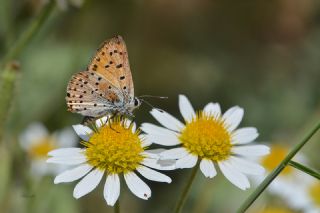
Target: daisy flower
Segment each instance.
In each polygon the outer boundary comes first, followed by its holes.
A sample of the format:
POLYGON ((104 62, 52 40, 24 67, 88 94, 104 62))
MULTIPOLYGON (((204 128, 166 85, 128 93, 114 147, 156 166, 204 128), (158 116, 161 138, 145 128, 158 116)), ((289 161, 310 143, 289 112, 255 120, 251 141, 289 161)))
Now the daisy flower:
POLYGON ((320 184, 319 180, 317 180, 313 179, 313 180, 306 188, 307 200, 309 201, 307 206, 303 210, 307 213, 316 213, 320 212, 320 184))
MULTIPOLYGON (((83 5, 84 1, 85 0, 55 0, 56 3, 59 9, 63 11, 67 11, 70 6, 76 7, 79 8, 83 5)), ((48 1, 52 1, 54 0, 42 0, 41 4, 47 4, 50 2, 48 1)))
POLYGON ((309 213, 316 213, 320 212, 320 185, 319 181, 308 175, 303 173, 301 176, 300 181, 295 182, 294 186, 293 184, 292 184, 290 189, 283 188, 288 192, 286 196, 282 196, 283 200, 292 208, 295 209, 300 212, 309 213))
POLYGON ((76 125, 72 127, 83 141, 84 148, 72 148, 58 149, 50 152, 47 162, 52 163, 72 165, 76 167, 59 174, 54 180, 54 183, 71 182, 81 179, 75 187, 73 192, 73 196, 78 199, 95 189, 106 173, 106 180, 103 195, 108 205, 113 206, 116 202, 120 194, 120 176, 123 176, 126 183, 131 192, 138 197, 145 200, 151 197, 151 191, 147 184, 141 180, 137 173, 148 179, 153 181, 170 183, 171 179, 167 176, 152 169, 165 170, 172 170, 175 166, 168 164, 169 162, 159 161, 158 150, 147 150, 151 143, 136 129, 136 125, 129 120, 122 120, 115 118, 109 123, 108 118, 105 117, 96 121, 94 130, 82 125, 76 125))
POLYGON ((141 129, 147 134, 147 138, 155 143, 167 146, 176 146, 178 147, 162 152, 160 155, 161 159, 173 159, 177 160, 175 164, 176 168, 191 168, 197 165, 198 160, 200 163, 200 169, 205 177, 212 178, 217 175, 216 166, 217 164, 225 177, 233 184, 243 190, 249 188, 250 184, 245 174, 256 175, 260 175, 264 173, 263 167, 246 159, 246 157, 259 156, 267 155, 270 149, 264 145, 247 145, 258 137, 258 133, 256 128, 250 127, 236 129, 240 123, 244 113, 243 109, 237 106, 231 108, 222 115, 219 104, 215 103, 209 103, 201 110, 196 113, 188 99, 183 95, 179 95, 179 108, 186 124, 184 124, 163 110, 152 109, 151 114, 163 127, 147 123, 142 124, 141 129))
POLYGON ((67 147, 76 144, 77 138, 72 130, 68 128, 50 134, 44 125, 38 122, 36 122, 29 125, 21 134, 19 138, 19 142, 22 148, 27 154, 30 160, 31 164, 31 174, 37 177, 40 177, 46 175, 51 174, 55 175, 65 168, 65 167, 49 165, 46 162, 48 152, 54 149, 61 147, 67 147))
MULTIPOLYGON (((267 189, 271 194, 279 196, 283 200, 291 207, 294 209, 303 209, 307 202, 308 202, 305 190, 307 184, 312 178, 297 170, 290 166, 287 166, 272 182, 267 189)), ((289 148, 284 145, 274 144, 270 147, 272 152, 267 156, 261 157, 260 161, 261 165, 265 168, 267 172, 264 176, 255 176, 254 180, 258 186, 262 182, 265 177, 275 169, 287 155, 290 151, 289 148)), ((302 162, 306 165, 306 158, 300 153, 293 159, 296 161, 302 162)))

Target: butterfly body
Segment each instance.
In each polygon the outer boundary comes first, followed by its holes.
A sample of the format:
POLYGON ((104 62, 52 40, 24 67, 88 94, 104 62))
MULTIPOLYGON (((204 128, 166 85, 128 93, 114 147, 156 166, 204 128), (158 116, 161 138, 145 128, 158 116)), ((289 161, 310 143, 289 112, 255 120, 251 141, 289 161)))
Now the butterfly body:
POLYGON ((126 46, 121 36, 117 36, 103 43, 90 63, 86 71, 84 71, 74 74, 68 84, 66 102, 67 100, 68 111, 75 112, 85 116, 96 118, 109 114, 113 114, 126 115, 133 118, 133 111, 141 104, 139 99, 134 96, 134 89, 126 46))

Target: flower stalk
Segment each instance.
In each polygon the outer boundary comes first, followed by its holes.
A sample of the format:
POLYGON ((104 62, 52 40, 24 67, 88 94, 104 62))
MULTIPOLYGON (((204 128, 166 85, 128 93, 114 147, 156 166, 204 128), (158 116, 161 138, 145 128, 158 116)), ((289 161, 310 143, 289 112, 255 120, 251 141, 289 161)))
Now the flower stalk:
POLYGON ((48 18, 54 9, 55 1, 50 1, 42 10, 39 15, 34 19, 13 46, 7 53, 4 57, 0 65, 0 91, 2 92, 0 98, 0 118, 1 122, 0 127, 0 141, 3 135, 5 123, 7 119, 12 100, 14 96, 13 94, 14 92, 15 82, 17 78, 19 66, 16 66, 16 62, 12 62, 19 55, 40 29, 48 18))
POLYGON ((27 28, 18 39, 13 46, 7 53, 2 60, 1 66, 2 68, 6 66, 9 62, 16 59, 16 58, 30 42, 37 33, 39 31, 54 9, 55 7, 55 1, 49 1, 44 7, 40 13, 30 24, 27 28))
POLYGON ((116 203, 115 202, 114 213, 120 213, 120 202, 118 199, 116 203))
POLYGON ((14 63, 7 65, 6 67, 1 75, 0 89, 1 93, 0 100, 0 121, 1 119, 0 126, 0 142, 3 135, 5 125, 7 118, 7 116, 11 107, 11 104, 15 86, 15 81, 18 75, 19 66, 18 66, 14 63))
POLYGON ((320 180, 320 174, 317 172, 299 163, 294 161, 290 161, 289 164, 291 166, 305 173, 309 174, 309 175, 314 177, 320 180))
POLYGON ((289 163, 291 160, 312 137, 320 128, 320 121, 306 136, 301 142, 297 144, 281 163, 269 174, 253 193, 249 196, 238 210, 237 213, 242 213, 246 211, 252 204, 261 194, 268 186, 281 172, 289 163))
POLYGON ((194 166, 191 172, 191 174, 187 183, 184 188, 180 197, 178 201, 174 212, 176 213, 180 213, 181 212, 188 195, 192 184, 196 176, 197 172, 199 168, 199 161, 196 166, 194 166))

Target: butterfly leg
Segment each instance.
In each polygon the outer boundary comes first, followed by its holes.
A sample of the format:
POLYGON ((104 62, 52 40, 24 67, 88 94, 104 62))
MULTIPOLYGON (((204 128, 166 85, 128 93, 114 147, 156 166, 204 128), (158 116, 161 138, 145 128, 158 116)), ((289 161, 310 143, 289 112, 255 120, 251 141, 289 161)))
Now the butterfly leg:
POLYGON ((108 119, 109 123, 108 121, 109 125, 110 129, 111 129, 117 132, 117 133, 121 133, 119 132, 113 128, 111 122, 118 114, 118 112, 115 112, 115 113, 111 115, 108 119))
POLYGON ((87 116, 85 116, 82 121, 81 124, 88 126, 88 125, 92 125, 94 123, 95 117, 87 116))

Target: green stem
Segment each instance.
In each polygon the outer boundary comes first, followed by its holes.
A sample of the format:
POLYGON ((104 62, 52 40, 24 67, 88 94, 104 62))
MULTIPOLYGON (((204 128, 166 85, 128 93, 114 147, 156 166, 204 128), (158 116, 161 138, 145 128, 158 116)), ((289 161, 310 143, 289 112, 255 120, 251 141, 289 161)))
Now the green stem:
POLYGON ((290 161, 289 164, 291 166, 297 169, 310 175, 311 176, 312 176, 320 180, 320 174, 317 172, 299 163, 294 161, 290 161))
POLYGON ((50 15, 53 10, 55 5, 55 1, 51 0, 46 5, 42 10, 38 16, 33 20, 26 30, 22 33, 21 37, 17 40, 13 46, 7 53, 4 57, 2 61, 1 66, 2 68, 6 66, 8 62, 15 59, 22 51, 25 47, 28 44, 43 25, 50 15))
POLYGON ((8 114, 14 94, 15 81, 17 77, 17 73, 18 66, 12 61, 22 52, 25 47, 32 39, 39 30, 43 25, 44 23, 49 17, 55 6, 55 1, 51 0, 42 10, 38 16, 34 19, 13 46, 4 57, 0 66, 0 74, 1 72, 0 81, 0 89, 1 93, 0 100, 0 142, 3 135, 4 130, 5 122, 8 116, 8 114))
POLYGON ((120 200, 118 199, 115 205, 114 209, 114 213, 120 213, 120 200))
POLYGON ((194 180, 196 175, 199 168, 199 163, 197 163, 197 165, 192 169, 191 174, 188 181, 183 190, 180 198, 179 199, 174 212, 176 213, 180 213, 186 200, 188 194, 190 190, 192 184, 194 180))
POLYGON ((0 90, 1 92, 0 99, 0 142, 1 140, 3 135, 5 123, 6 123, 8 112, 9 114, 9 109, 10 109, 14 91, 15 83, 15 81, 18 75, 18 66, 13 65, 15 64, 9 64, 4 70, 0 77, 1 80, 0 85, 0 90))
POLYGON ((237 213, 241 213, 245 212, 260 195, 268 186, 279 174, 288 164, 290 161, 296 154, 310 139, 320 128, 320 123, 318 123, 314 128, 301 142, 296 145, 293 149, 279 165, 270 173, 258 187, 245 201, 242 205, 238 210, 237 213))

